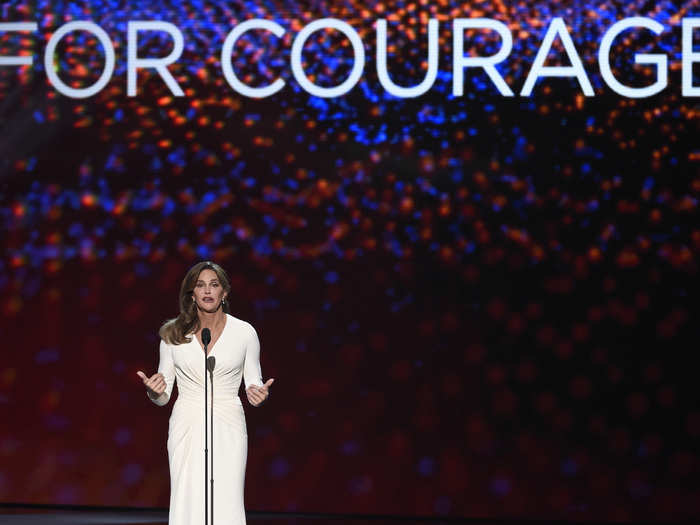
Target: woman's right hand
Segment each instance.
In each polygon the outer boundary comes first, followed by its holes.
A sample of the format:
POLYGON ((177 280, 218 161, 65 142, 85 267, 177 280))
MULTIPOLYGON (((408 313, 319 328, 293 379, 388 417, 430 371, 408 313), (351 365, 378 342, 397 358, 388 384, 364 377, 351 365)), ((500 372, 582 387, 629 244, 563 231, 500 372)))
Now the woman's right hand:
POLYGON ((142 371, 138 371, 137 374, 142 380, 147 389, 147 393, 152 397, 157 398, 164 392, 166 387, 166 383, 163 375, 159 373, 154 374, 149 379, 142 371))

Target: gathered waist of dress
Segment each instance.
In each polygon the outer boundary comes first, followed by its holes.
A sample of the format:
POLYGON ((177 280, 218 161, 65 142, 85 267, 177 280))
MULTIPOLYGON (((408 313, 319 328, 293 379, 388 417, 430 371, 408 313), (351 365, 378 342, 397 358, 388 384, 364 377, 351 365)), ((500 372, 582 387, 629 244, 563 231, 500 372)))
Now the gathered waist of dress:
MULTIPOLYGON (((225 405, 237 405, 242 406, 242 401, 238 395, 231 395, 230 393, 226 395, 217 395, 216 392, 213 398, 214 404, 225 405)), ((179 393, 176 403, 181 402, 191 404, 203 405, 204 400, 204 394, 199 395, 179 393)), ((211 403, 211 392, 207 395, 209 400, 211 403)))

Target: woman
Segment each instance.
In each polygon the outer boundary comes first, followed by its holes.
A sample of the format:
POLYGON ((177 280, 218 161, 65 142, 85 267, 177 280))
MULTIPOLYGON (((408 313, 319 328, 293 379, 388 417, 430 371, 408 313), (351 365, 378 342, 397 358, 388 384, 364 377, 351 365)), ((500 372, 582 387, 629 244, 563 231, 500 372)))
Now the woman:
MULTIPOLYGON (((241 378, 245 381, 246 395, 251 405, 258 406, 268 398, 272 378, 263 385, 259 357, 259 340, 253 327, 248 323, 229 315, 227 297, 230 291, 229 279, 223 269, 213 262, 199 262, 189 270, 180 287, 180 315, 165 323, 160 330, 160 359, 158 372, 149 378, 141 370, 137 373, 146 387, 148 396, 156 405, 163 406, 169 401, 175 381, 178 385, 178 396, 170 417, 167 445, 171 482, 169 525, 188 525, 204 522, 205 494, 204 442, 205 432, 203 407, 205 370, 201 331, 207 327, 211 333, 207 356, 215 356, 213 391, 214 422, 212 431, 215 457, 209 471, 213 473, 215 495, 213 516, 215 524, 246 524, 243 498, 247 445, 247 434, 243 408, 238 394, 241 378)), ((208 393, 211 400, 211 388, 208 393)))

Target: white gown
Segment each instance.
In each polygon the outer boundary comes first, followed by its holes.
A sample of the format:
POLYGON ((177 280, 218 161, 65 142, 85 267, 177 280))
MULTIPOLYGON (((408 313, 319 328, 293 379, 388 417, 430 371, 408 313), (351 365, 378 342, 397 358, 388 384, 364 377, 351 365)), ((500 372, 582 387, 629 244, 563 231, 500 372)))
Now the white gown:
MULTIPOLYGON (((211 348, 209 355, 216 358, 214 373, 213 475, 214 483, 214 525, 242 525, 246 523, 244 505, 244 482, 247 453, 247 434, 243 408, 238 392, 243 377, 246 387, 253 385, 262 386, 259 342, 256 331, 249 323, 226 314, 226 323, 219 338, 211 348)), ((171 485, 168 525, 195 525, 204 523, 204 433, 204 352, 197 339, 192 335, 192 342, 173 346, 161 340, 158 372, 164 375, 167 390, 159 397, 149 399, 161 407, 169 401, 174 383, 178 384, 178 396, 170 415, 167 445, 171 485)), ((210 475, 212 471, 212 445, 210 441, 209 447, 210 475)), ((210 389, 208 393, 210 403, 212 394, 210 389)), ((208 420, 211 415, 209 404, 208 420)))

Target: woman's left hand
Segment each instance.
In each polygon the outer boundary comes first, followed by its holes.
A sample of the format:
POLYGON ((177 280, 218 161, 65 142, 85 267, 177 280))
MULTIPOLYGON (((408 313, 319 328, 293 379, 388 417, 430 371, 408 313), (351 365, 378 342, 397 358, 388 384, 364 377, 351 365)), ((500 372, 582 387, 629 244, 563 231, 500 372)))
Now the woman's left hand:
POLYGON ((274 381, 271 377, 262 387, 254 385, 249 386, 246 390, 247 397, 251 405, 256 406, 256 407, 263 403, 269 396, 269 388, 274 381))

